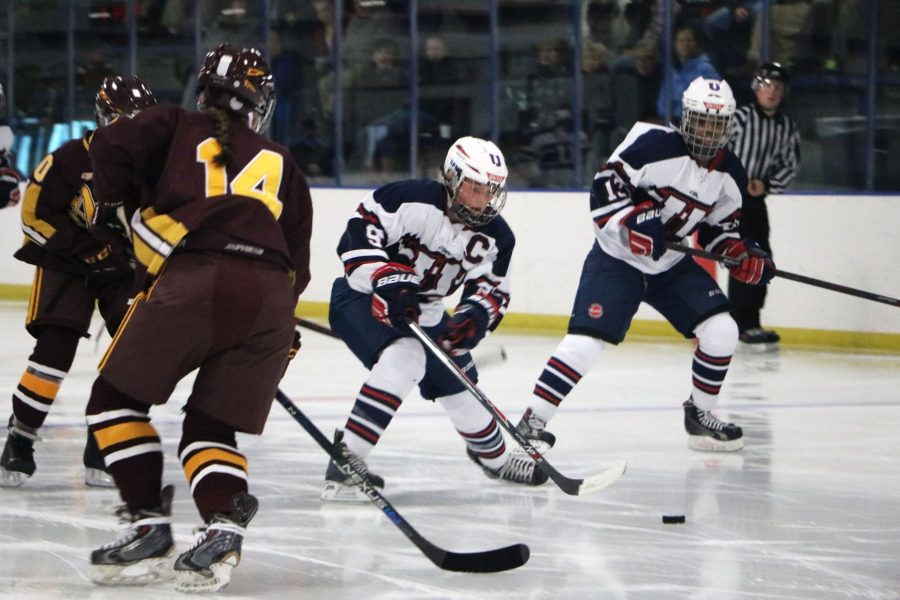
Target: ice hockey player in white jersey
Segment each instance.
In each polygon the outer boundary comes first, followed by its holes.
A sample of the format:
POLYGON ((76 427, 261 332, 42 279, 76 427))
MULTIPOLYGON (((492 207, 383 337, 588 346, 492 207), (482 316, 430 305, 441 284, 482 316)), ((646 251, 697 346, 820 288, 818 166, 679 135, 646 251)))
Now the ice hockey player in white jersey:
MULTIPOLYGON (((478 375, 469 351, 498 326, 509 302, 509 266, 515 241, 511 229, 499 214, 505 202, 508 170, 502 153, 492 142, 465 136, 452 144, 443 165, 443 181, 409 180, 384 185, 367 196, 350 219, 337 249, 346 273, 333 283, 329 317, 331 327, 370 371, 357 396, 343 431, 336 432, 336 441, 350 461, 367 472, 365 460, 387 428, 403 400, 417 384, 423 398, 439 401, 466 444, 467 455, 491 477, 527 485, 543 484, 548 478, 529 457, 508 450, 498 424, 449 370, 429 354, 409 330, 406 319, 413 319, 449 353, 474 381, 478 375), (443 300, 463 288, 452 317, 445 311, 443 300)), ((322 500, 366 501, 353 479, 345 476, 332 461, 328 463, 322 500)), ((370 483, 383 488, 383 478, 368 472, 370 483)))
POLYGON ((736 102, 727 82, 697 77, 682 96, 683 114, 681 126, 664 127, 637 123, 594 177, 589 201, 596 240, 584 263, 567 333, 545 365, 534 387, 532 401, 516 428, 547 449, 556 439, 545 427, 559 405, 600 356, 604 343, 621 343, 642 300, 656 309, 685 337, 698 339, 692 365, 692 385, 689 398, 682 404, 690 448, 709 451, 735 451, 743 447, 742 430, 737 425, 719 420, 712 412, 738 340, 738 330, 729 312, 729 302, 715 281, 689 256, 666 248, 666 242, 681 242, 696 232, 701 247, 742 261, 731 269, 732 276, 747 284, 764 285, 773 277, 774 263, 756 243, 740 238, 737 227, 742 198, 747 188, 747 174, 737 157, 725 147, 736 102))

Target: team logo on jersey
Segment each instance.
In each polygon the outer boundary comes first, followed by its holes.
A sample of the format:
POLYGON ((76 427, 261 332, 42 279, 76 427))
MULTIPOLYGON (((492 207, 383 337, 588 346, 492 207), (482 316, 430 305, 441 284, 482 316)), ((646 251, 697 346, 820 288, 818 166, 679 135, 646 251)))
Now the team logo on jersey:
POLYGON ((588 316, 593 319, 600 319, 603 315, 603 307, 598 303, 592 303, 588 309, 588 316))

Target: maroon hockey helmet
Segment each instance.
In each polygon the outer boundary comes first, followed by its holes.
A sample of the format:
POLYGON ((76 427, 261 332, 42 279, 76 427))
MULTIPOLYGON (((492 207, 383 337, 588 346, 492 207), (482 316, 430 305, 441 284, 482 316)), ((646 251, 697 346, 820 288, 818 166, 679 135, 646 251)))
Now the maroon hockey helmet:
POLYGON ((202 110, 210 105, 247 116, 247 124, 258 133, 264 133, 270 123, 275 104, 274 78, 268 65, 259 50, 252 48, 240 48, 227 44, 222 44, 206 55, 198 73, 197 81, 198 107, 202 110))
POLYGON ((148 107, 157 104, 157 99, 145 84, 136 76, 109 76, 103 80, 95 98, 95 117, 98 127, 106 126, 120 116, 133 116, 148 107))

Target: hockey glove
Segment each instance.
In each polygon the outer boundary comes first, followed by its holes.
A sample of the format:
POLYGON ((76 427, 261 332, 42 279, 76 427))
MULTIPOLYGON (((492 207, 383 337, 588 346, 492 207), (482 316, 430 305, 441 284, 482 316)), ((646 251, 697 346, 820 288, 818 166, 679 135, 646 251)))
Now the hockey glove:
POLYGON ((438 343, 446 351, 452 355, 457 356, 465 353, 475 348, 478 343, 484 338, 487 332, 489 316, 486 310, 479 305, 468 302, 462 302, 456 309, 453 315, 446 325, 446 330, 438 336, 438 343))
POLYGON ((5 166, 0 166, 0 209, 7 206, 11 207, 17 205, 21 196, 20 194, 19 183, 23 178, 15 169, 5 166))
POLYGON ((288 354, 289 361, 294 359, 300 349, 302 345, 302 339, 300 327, 298 324, 295 324, 294 335, 292 344, 288 354))
POLYGON ((418 294, 420 286, 420 279, 412 268, 398 263, 388 263, 375 271, 372 277, 373 286, 372 303, 372 314, 379 322, 403 331, 408 331, 406 318, 417 321, 420 313, 418 294))
POLYGON ((652 201, 648 200, 635 206, 621 221, 627 229, 629 246, 632 253, 636 255, 649 256, 655 261, 659 259, 666 250, 665 230, 660 217, 660 210, 652 201))
POLYGON ((88 268, 90 275, 102 277, 119 277, 133 274, 133 267, 121 248, 117 248, 114 244, 104 244, 96 243, 75 251, 81 261, 88 268))
POLYGON ((768 283, 774 276, 775 265, 770 256, 755 242, 751 240, 726 240, 726 245, 722 250, 722 254, 730 258, 740 260, 740 263, 728 267, 732 277, 738 281, 750 285, 760 285, 768 283))

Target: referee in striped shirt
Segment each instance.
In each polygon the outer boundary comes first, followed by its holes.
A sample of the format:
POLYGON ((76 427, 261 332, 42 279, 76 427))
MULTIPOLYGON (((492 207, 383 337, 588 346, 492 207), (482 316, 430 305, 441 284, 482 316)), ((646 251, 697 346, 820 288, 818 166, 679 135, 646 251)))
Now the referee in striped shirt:
MULTIPOLYGON (((756 241, 767 252, 772 253, 769 241, 770 228, 765 201, 767 194, 781 194, 796 177, 800 162, 799 135, 796 124, 779 110, 784 96, 788 78, 786 70, 778 63, 765 63, 755 72, 752 86, 757 101, 737 109, 733 120, 734 124, 729 146, 741 161, 747 171, 749 182, 743 204, 740 225, 742 237, 756 241)), ((776 332, 761 328, 760 313, 764 303, 767 286, 750 286, 730 278, 728 289, 733 315, 739 327, 741 342, 762 350, 775 349, 780 338, 776 332)))

